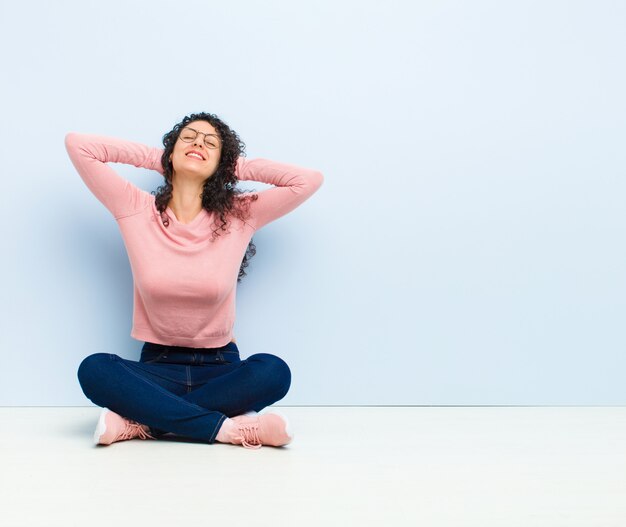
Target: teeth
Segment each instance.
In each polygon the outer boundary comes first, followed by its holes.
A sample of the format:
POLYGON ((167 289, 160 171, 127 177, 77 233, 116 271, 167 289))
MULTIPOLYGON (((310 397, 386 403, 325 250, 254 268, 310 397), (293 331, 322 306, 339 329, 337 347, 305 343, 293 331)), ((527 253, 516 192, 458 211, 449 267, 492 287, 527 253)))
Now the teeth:
POLYGON ((187 156, 191 156, 195 157, 199 159, 204 159, 199 155, 194 153, 190 153, 188 154, 187 155, 187 156))

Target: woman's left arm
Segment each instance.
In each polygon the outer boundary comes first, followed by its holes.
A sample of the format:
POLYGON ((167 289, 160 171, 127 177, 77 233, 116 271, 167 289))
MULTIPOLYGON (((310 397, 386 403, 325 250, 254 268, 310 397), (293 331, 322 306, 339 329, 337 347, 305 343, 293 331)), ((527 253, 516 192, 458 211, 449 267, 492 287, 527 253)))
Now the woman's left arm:
POLYGON ((322 185, 324 177, 319 171, 294 165, 261 158, 255 158, 250 160, 239 156, 236 167, 236 175, 239 180, 251 180, 275 185, 275 187, 258 192, 258 200, 251 202, 250 208, 251 216, 249 221, 256 230, 292 211, 314 194, 322 185))

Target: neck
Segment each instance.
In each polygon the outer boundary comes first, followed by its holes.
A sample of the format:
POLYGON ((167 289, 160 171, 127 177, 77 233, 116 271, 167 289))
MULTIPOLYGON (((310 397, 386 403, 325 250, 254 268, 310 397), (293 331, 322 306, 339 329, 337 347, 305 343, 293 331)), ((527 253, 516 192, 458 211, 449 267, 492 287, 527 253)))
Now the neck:
POLYGON ((168 205, 172 210, 180 222, 186 223, 192 221, 202 209, 202 198, 203 184, 196 181, 178 179, 173 175, 172 182, 173 187, 172 196, 168 205))

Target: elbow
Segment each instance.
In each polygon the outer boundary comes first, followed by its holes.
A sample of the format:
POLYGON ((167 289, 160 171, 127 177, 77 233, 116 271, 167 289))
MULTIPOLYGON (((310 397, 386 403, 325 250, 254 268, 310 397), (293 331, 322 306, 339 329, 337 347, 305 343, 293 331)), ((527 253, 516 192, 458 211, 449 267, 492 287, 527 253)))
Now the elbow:
POLYGON ((322 173, 320 171, 316 171, 315 173, 316 185, 317 188, 321 187, 324 181, 324 177, 322 173))
POLYGON ((78 136, 80 135, 74 132, 70 132, 65 135, 64 143, 67 150, 75 146, 78 141, 78 136))
POLYGON ((95 158, 91 148, 89 146, 89 140, 88 135, 74 132, 70 132, 65 135, 65 141, 64 141, 66 149, 70 156, 79 155, 85 157, 95 158))

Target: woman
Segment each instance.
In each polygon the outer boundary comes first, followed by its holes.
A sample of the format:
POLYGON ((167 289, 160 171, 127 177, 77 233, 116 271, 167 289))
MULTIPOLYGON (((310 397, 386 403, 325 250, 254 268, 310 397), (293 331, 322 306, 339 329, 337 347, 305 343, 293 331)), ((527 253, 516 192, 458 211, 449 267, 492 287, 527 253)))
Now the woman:
POLYGON ((233 334, 236 286, 244 275, 248 257, 256 254, 252 236, 261 227, 295 209, 317 191, 324 179, 319 171, 264 159, 245 160, 245 146, 234 131, 214 114, 200 113, 188 115, 163 137, 163 149, 105 136, 68 133, 64 141, 71 160, 87 187, 113 215, 122 234, 133 273, 134 299, 132 337, 144 342, 139 362, 106 353, 89 354, 79 365, 78 378, 83 392, 94 404, 103 407, 94 435, 94 443, 106 445, 131 438, 154 439, 169 433, 212 444, 216 441, 257 449, 264 445, 283 446, 294 438, 287 419, 281 412, 256 413, 284 397, 291 384, 291 371, 283 359, 269 353, 257 353, 242 361, 233 334), (124 163, 159 171, 166 180, 156 194, 145 192, 117 174, 106 162, 124 163), (248 193, 234 188, 238 180, 253 180, 276 185, 264 191, 248 193))

